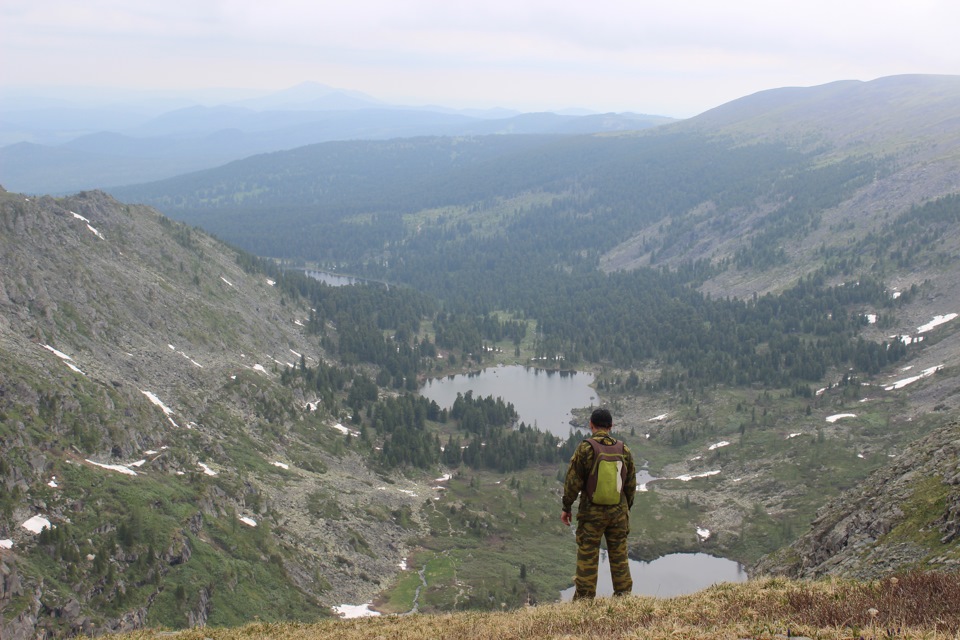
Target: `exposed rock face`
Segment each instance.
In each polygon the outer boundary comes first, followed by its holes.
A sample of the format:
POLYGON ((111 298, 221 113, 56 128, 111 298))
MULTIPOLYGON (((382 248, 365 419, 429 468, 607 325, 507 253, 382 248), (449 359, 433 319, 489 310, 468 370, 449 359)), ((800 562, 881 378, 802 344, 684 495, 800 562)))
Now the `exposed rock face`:
POLYGON ((799 578, 813 578, 828 575, 869 579, 912 568, 929 569, 960 569, 960 423, 952 422, 921 439, 889 466, 875 473, 862 485, 844 494, 820 510, 809 531, 787 549, 762 559, 755 568, 755 573, 781 574, 799 578))
POLYGON ((28 592, 17 569, 15 555, 0 548, 0 613, 4 613, 11 604, 14 598, 26 597, 29 604, 15 615, 10 616, 4 615, 0 616, 0 638, 12 640, 32 640, 35 636, 35 629, 39 616, 40 606, 39 592, 28 592))

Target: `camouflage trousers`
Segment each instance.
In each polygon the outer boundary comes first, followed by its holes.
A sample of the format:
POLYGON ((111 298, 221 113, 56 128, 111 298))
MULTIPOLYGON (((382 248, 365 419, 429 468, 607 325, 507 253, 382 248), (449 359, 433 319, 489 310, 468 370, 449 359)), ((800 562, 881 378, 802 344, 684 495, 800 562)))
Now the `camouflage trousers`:
POLYGON ((633 582, 630 573, 627 542, 629 531, 629 513, 625 506, 621 505, 614 508, 594 509, 588 514, 578 514, 576 538, 578 548, 574 599, 594 598, 596 593, 601 537, 606 539, 614 595, 629 595, 632 591, 633 582))

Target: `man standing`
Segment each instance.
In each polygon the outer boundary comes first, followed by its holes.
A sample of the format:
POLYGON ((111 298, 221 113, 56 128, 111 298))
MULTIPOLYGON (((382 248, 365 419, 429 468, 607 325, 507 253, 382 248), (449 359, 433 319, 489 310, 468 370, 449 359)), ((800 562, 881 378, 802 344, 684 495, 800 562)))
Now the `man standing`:
POLYGON ((629 532, 629 510, 632 506, 636 490, 636 469, 629 449, 611 437, 612 415, 607 409, 595 409, 590 418, 591 436, 580 444, 571 459, 566 476, 562 506, 561 521, 568 527, 571 523, 573 502, 579 497, 576 539, 578 547, 574 599, 593 599, 596 595, 599 554, 601 538, 606 538, 612 582, 615 596, 629 595, 632 591, 632 580, 629 569, 627 539, 629 532), (623 465, 617 467, 623 485, 619 487, 619 500, 593 500, 598 475, 595 468, 599 458, 619 458, 623 465), (617 452, 616 455, 603 455, 607 452, 617 452))

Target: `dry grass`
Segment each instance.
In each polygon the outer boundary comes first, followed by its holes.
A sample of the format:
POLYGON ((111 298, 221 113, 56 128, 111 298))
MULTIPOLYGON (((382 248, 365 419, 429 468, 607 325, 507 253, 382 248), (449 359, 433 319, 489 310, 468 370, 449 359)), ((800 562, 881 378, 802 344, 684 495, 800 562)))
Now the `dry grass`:
POLYGON ((836 581, 798 582, 773 578, 737 584, 719 585, 692 595, 666 599, 649 597, 605 598, 592 602, 543 605, 510 612, 399 616, 327 621, 314 624, 254 624, 232 629, 205 628, 178 632, 143 631, 120 636, 128 640, 190 640, 247 638, 261 640, 379 639, 520 640, 543 638, 589 639, 634 638, 770 639, 800 636, 823 639, 880 638, 933 639, 960 638, 960 573, 914 573, 872 582, 836 581))

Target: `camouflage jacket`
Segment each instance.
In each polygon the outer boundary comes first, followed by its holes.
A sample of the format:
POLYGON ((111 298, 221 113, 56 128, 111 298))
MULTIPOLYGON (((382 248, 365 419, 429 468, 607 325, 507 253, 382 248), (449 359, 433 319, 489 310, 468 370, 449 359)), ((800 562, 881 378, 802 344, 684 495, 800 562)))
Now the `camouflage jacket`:
MULTIPOLYGON (((587 513, 594 509, 608 509, 612 507, 591 504, 585 493, 587 480, 594 464, 594 453, 593 448, 588 442, 582 441, 572 456, 566 475, 562 505, 563 511, 571 511, 573 504, 579 496, 580 500, 578 511, 578 517, 587 513)), ((628 447, 624 444, 624 450, 627 467, 627 475, 623 490, 620 506, 625 504, 628 508, 632 507, 637 486, 636 479, 636 470, 632 455, 628 447)), ((605 431, 598 431, 590 437, 605 445, 615 444, 616 440, 605 431)))

